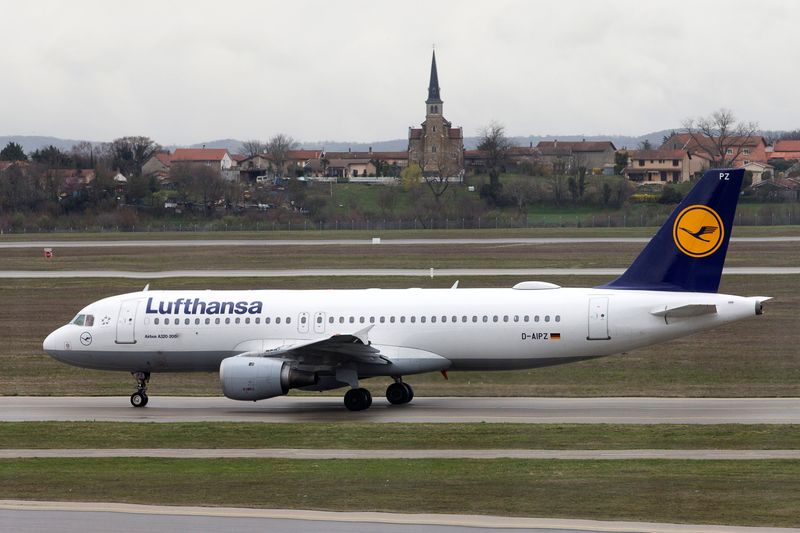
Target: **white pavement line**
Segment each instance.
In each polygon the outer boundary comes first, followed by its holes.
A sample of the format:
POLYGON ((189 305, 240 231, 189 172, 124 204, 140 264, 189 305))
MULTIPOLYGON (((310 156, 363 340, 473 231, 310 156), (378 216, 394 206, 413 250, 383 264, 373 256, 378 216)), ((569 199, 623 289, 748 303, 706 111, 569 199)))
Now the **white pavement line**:
MULTIPOLYGON (((332 277, 353 276, 386 277, 398 276, 405 277, 431 277, 431 269, 357 269, 331 269, 320 268, 316 269, 236 270, 184 270, 150 271, 94 270, 54 270, 50 271, 38 270, 12 270, 0 271, 0 278, 7 279, 99 278, 159 279, 170 278, 219 278, 242 277, 261 278, 284 277, 332 277)), ((623 273, 626 268, 538 268, 496 269, 444 268, 434 270, 434 275, 439 277, 448 276, 554 276, 577 275, 615 276, 623 273)), ((731 267, 723 269, 723 275, 800 275, 800 266, 796 267, 731 267)))
POLYGON ((166 506, 95 502, 67 502, 12 500, 0 500, 0 509, 35 511, 63 511, 104 512, 163 515, 285 519, 342 522, 451 526, 486 528, 529 529, 563 529, 617 532, 668 533, 800 533, 800 529, 792 528, 751 527, 719 525, 698 525, 639 522, 582 520, 578 519, 559 519, 447 514, 412 514, 365 512, 341 512, 281 509, 259 509, 224 507, 166 506))
POLYGON ((552 450, 498 449, 477 450, 463 449, 419 449, 397 450, 373 449, 233 448, 206 449, 194 448, 118 448, 98 449, 64 448, 60 449, 0 449, 0 459, 51 458, 167 458, 212 459, 216 458, 325 460, 330 459, 474 459, 597 460, 751 460, 800 459, 800 450, 731 450, 701 449, 676 450, 660 449, 608 450, 552 450))

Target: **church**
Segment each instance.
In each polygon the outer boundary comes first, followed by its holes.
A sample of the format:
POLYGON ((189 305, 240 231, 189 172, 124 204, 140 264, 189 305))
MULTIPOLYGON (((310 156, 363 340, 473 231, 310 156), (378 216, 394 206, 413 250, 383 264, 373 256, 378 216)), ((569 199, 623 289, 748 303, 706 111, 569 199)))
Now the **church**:
POLYGON ((408 149, 408 164, 418 164, 425 177, 443 177, 450 178, 461 177, 463 173, 464 160, 463 132, 461 127, 453 128, 451 123, 444 118, 443 109, 443 102, 440 95, 436 59, 434 50, 432 57, 428 97, 426 101, 426 116, 421 128, 409 128, 408 149))

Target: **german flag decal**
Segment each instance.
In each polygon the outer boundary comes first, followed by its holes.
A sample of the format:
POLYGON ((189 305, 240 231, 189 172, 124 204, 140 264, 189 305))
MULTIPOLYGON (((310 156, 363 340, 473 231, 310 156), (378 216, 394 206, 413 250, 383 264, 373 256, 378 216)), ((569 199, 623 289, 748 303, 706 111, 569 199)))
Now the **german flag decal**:
POLYGON ((550 339, 553 340, 560 340, 561 338, 560 333, 550 333, 550 339))

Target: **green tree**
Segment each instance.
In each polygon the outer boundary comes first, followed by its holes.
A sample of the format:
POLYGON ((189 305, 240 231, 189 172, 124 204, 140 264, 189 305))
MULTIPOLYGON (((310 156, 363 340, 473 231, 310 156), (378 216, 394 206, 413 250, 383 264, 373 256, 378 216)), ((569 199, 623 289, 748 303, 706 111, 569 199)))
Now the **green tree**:
POLYGON ((31 155, 31 159, 34 161, 52 169, 59 168, 72 167, 72 160, 69 155, 53 145, 49 145, 49 146, 35 150, 31 155))
POLYGON ((622 175, 624 168, 628 166, 629 158, 629 153, 625 150, 621 150, 615 153, 614 170, 615 175, 622 175))
POLYGON ((645 139, 641 141, 640 141, 638 145, 638 149, 641 150, 651 150, 653 149, 653 145, 649 139, 645 139))
POLYGON ((25 153, 21 145, 17 143, 13 142, 9 142, 0 152, 0 160, 9 161, 27 161, 28 157, 25 153))

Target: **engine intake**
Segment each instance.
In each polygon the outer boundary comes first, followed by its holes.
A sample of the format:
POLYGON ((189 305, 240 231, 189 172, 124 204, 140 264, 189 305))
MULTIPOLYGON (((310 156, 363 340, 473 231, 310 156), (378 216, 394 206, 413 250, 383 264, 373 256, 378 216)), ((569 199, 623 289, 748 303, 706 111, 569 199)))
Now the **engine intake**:
POLYGON ((285 394, 292 388, 315 385, 317 381, 317 375, 312 372, 297 370, 284 361, 261 357, 231 357, 223 360, 220 366, 220 380, 223 392, 225 396, 232 399, 254 401, 273 397, 285 394))

